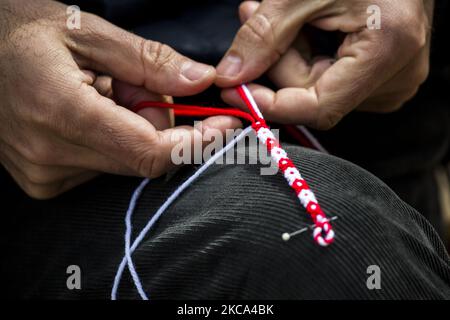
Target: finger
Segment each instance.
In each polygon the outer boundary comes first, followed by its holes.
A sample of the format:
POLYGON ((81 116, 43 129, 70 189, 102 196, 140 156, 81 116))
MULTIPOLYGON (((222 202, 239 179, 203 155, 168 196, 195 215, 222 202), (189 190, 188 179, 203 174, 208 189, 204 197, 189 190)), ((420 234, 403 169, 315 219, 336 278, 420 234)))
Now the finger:
MULTIPOLYGON (((67 98, 68 102, 71 121, 69 130, 61 130, 60 134, 65 134, 65 138, 75 144, 84 146, 108 157, 123 166, 131 169, 138 175, 152 178, 161 175, 168 166, 168 161, 172 144, 168 143, 166 138, 167 132, 173 132, 169 129, 162 131, 157 131, 147 120, 123 107, 118 106, 111 100, 99 95, 93 87, 84 86, 76 91, 76 96, 67 98)), ((231 124, 225 121, 218 126, 222 128, 231 124)), ((192 135, 193 131, 187 131, 192 135)))
POLYGON ((96 77, 95 81, 92 85, 97 91, 101 95, 112 99, 113 97, 112 78, 108 76, 100 76, 96 77))
MULTIPOLYGON (((301 57, 305 57, 307 59, 302 59, 303 63, 307 64, 307 60, 311 55, 311 49, 308 42, 307 38, 300 32, 297 36, 295 40, 292 44, 292 48, 293 47, 299 52, 301 57)), ((240 4, 239 10, 239 15, 241 23, 244 24, 256 11, 260 5, 260 2, 254 1, 245 1, 240 4)), ((280 59, 280 63, 283 59, 284 55, 280 59)), ((286 52, 289 53, 290 49, 286 52)))
POLYGON ((97 76, 96 73, 90 70, 81 70, 82 73, 88 77, 84 80, 84 84, 85 83, 92 86, 96 89, 98 93, 106 97, 111 98, 112 98, 112 78, 109 76, 101 75, 97 76))
MULTIPOLYGON (((32 183, 28 181, 24 175, 16 168, 10 160, 4 157, 0 153, 1 163, 6 170, 12 177, 22 190, 29 196, 35 199, 44 199, 42 190, 37 191, 32 183)), ((47 196, 48 199, 48 195, 47 196)))
POLYGON ((374 91, 374 93, 368 99, 358 106, 358 110, 367 112, 384 113, 394 112, 402 107, 405 103, 416 95, 420 87, 428 77, 430 68, 429 53, 430 55, 430 44, 428 43, 427 48, 419 52, 417 56, 405 67, 398 73, 388 81, 374 91))
POLYGON ((86 171, 68 179, 58 181, 48 184, 38 184, 28 179, 28 178, 9 158, 2 156, 1 158, 1 162, 5 168, 24 192, 32 198, 39 200, 45 200, 53 198, 61 194, 98 176, 97 172, 86 171))
POLYGON ((157 176, 166 172, 178 162, 174 160, 174 157, 183 156, 183 159, 189 160, 184 154, 184 152, 190 152, 190 160, 202 160, 203 156, 202 149, 211 142, 211 137, 220 136, 226 138, 226 130, 235 129, 241 127, 241 123, 239 119, 233 117, 223 116, 216 116, 208 118, 203 121, 199 122, 193 127, 187 126, 183 126, 172 128, 159 132, 160 140, 158 148, 159 151, 153 165, 153 170, 157 176), (213 134, 211 130, 215 130, 217 134, 213 134), (182 156, 178 151, 182 149, 182 156))
POLYGON ((394 76, 405 65, 392 59, 391 54, 395 44, 387 40, 383 49, 377 45, 378 35, 369 31, 362 31, 358 33, 348 35, 343 44, 339 49, 337 62, 327 69, 313 87, 307 88, 285 88, 276 93, 266 88, 256 87, 255 98, 267 116, 273 120, 285 123, 294 123, 305 124, 320 129, 328 129, 335 125, 342 117, 362 103, 377 88, 388 79, 394 76))
POLYGON ((85 83, 91 85, 93 85, 97 77, 95 73, 93 71, 87 70, 81 70, 82 73, 86 76, 84 80, 85 83))
POLYGON ((69 166, 75 168, 82 168, 91 171, 127 176, 135 176, 139 174, 136 171, 129 167, 117 161, 110 156, 106 155, 87 147, 71 144, 65 142, 59 145, 59 162, 61 166, 69 166))
MULTIPOLYGON (((7 145, 26 161, 37 166, 48 167, 52 166, 75 168, 122 175, 137 175, 137 172, 110 157, 91 148, 75 143, 68 138, 71 134, 67 132, 67 124, 61 124, 61 126, 51 131, 39 128, 40 132, 36 133, 36 128, 24 129, 21 135, 16 135, 12 137, 4 137, 3 149, 7 145)), ((76 122, 75 117, 72 118, 76 122)))
MULTIPOLYGON (((116 99, 119 104, 128 108, 130 108, 142 101, 155 101, 172 102, 170 97, 160 95, 149 91, 142 87, 138 87, 116 80, 115 81, 109 76, 102 75, 98 76, 93 72, 89 70, 80 70, 86 77, 83 82, 88 85, 92 85, 100 95, 112 99, 116 99)), ((162 109, 158 109, 145 109, 140 111, 139 114, 148 120, 159 130, 167 128, 174 125, 174 116, 172 110, 162 109)))
MULTIPOLYGON (((373 33, 369 30, 365 29, 360 32, 348 35, 339 49, 337 56, 338 60, 322 74, 314 86, 305 91, 282 91, 273 98, 281 109, 284 104, 300 104, 307 114, 308 124, 319 129, 328 129, 334 126, 346 114, 357 107, 379 88, 402 70, 414 56, 414 52, 418 52, 416 46, 421 47, 418 43, 406 42, 400 47, 393 37, 389 38, 388 33, 373 33), (378 43, 383 40, 385 45, 381 48, 378 43), (400 61, 394 58, 400 56, 404 58, 400 61)), ((288 109, 294 109, 295 105, 291 105, 288 109)), ((298 117, 302 119, 304 115, 298 117)))
POLYGON ((269 70, 268 75, 271 81, 278 87, 283 88, 290 87, 307 88, 313 85, 322 75, 327 69, 331 67, 335 60, 329 57, 321 56, 314 59, 311 65, 306 61, 296 49, 290 48, 276 64, 269 70))
POLYGON ((237 118, 229 116, 215 116, 204 119, 202 122, 203 131, 206 132, 206 131, 211 129, 219 131, 222 135, 226 133, 227 130, 232 130, 243 127, 242 126, 242 122, 237 118))
POLYGON ((425 50, 421 50, 413 60, 397 74, 392 78, 374 91, 371 97, 358 106, 358 110, 362 111, 371 112, 383 113, 396 111, 407 101, 416 95, 420 87, 428 77, 430 68, 430 62, 429 58, 430 52, 430 45, 429 40, 425 50))
POLYGON ((87 170, 78 168, 61 166, 52 166, 38 165, 31 162, 26 159, 18 152, 8 144, 4 143, 2 146, 2 153, 10 159, 14 159, 13 163, 17 169, 21 171, 27 178, 31 182, 35 184, 41 185, 50 184, 74 177, 78 176, 83 173, 87 170))
MULTIPOLYGON (((363 78, 352 78, 352 75, 345 74, 345 70, 352 71, 352 61, 340 59, 338 63, 340 64, 336 70, 330 70, 336 66, 334 65, 327 70, 313 87, 305 88, 285 88, 276 92, 260 85, 250 85, 249 88, 261 110, 267 119, 281 123, 302 124, 318 129, 328 129, 335 125, 346 114, 362 102, 370 93, 374 84, 363 78), (342 79, 335 77, 332 81, 324 77, 326 76, 331 79, 335 73, 343 77, 348 76, 343 80, 348 80, 350 84, 342 83, 342 79), (367 92, 358 86, 365 82, 367 92), (345 88, 336 87, 339 84, 345 88), (326 72, 332 72, 328 76, 326 72)), ((227 89, 222 92, 222 97, 227 103, 241 107, 245 107, 237 94, 232 89, 227 89)), ((355 75, 360 75, 365 73, 356 69, 355 75)))
MULTIPOLYGON (((312 67, 302 56, 310 57, 310 50, 306 38, 301 34, 299 34, 292 47, 287 50, 273 67, 271 67, 268 73, 270 79, 277 87, 305 87, 310 85, 318 79, 334 60, 330 58, 322 57, 318 57, 312 67), (325 59, 328 59, 329 63, 323 63, 325 59)), ((245 1, 240 5, 239 14, 241 23, 245 23, 258 8, 261 3, 254 1, 245 1)))
POLYGON ((76 59, 81 67, 101 72, 107 73, 116 79, 124 81, 137 86, 141 86, 160 94, 179 96, 192 95, 202 91, 212 84, 215 78, 215 69, 211 66, 199 63, 181 55, 168 46, 153 41, 147 40, 127 32, 100 18, 86 13, 84 19, 85 23, 83 28, 78 32, 69 33, 67 43, 70 49, 75 53, 76 59))
MULTIPOLYGON (((273 104, 273 100, 272 102, 274 92, 271 90, 261 85, 255 84, 246 85, 249 89, 263 114, 264 117, 271 120, 275 120, 266 112, 268 111, 266 106, 273 104)), ((238 93, 235 88, 228 88, 221 91, 221 97, 228 105, 239 108, 245 111, 249 111, 247 106, 238 93)))
MULTIPOLYGON (((97 76, 93 82, 92 85, 97 91, 101 95, 114 100, 121 105, 130 108, 142 101, 156 101, 171 102, 171 98, 150 92, 144 88, 133 86, 117 80, 113 81, 112 77, 106 76, 97 76)), ((149 108, 141 110, 138 114, 147 119, 156 129, 160 130, 165 129, 174 125, 174 118, 173 111, 169 109, 163 109, 149 108)))
MULTIPOLYGON (((228 87, 237 85, 244 82, 248 82, 257 78, 279 59, 283 55, 294 40, 303 24, 315 13, 328 5, 325 1, 294 1, 286 0, 284 1, 263 1, 253 14, 246 21, 237 34, 231 46, 217 68, 217 77, 216 84, 222 87, 228 87)), ((256 4, 247 4, 244 2, 241 12, 241 16, 245 19, 247 15, 252 9, 256 8, 256 4)))
MULTIPOLYGON (((115 80, 113 83, 114 99, 120 105, 130 109, 135 106, 140 102, 145 101, 151 101, 172 102, 169 97, 153 93, 141 87, 136 87, 120 81, 115 80)), ((166 129, 174 125, 174 115, 173 110, 169 109, 155 108, 146 108, 138 112, 138 114, 146 119, 158 130, 166 129)))
MULTIPOLYGON (((276 92, 263 86, 252 84, 249 88, 263 114, 268 119, 277 122, 287 124, 301 124, 320 129, 322 125, 317 125, 318 112, 316 109, 317 101, 316 103, 317 96, 313 88, 308 89, 302 88, 285 88, 276 92)), ((222 92, 222 98, 229 104, 246 109, 245 105, 237 94, 232 89, 227 89, 222 92)), ((334 116, 339 119, 344 115, 340 113, 334 116)), ((336 112, 342 112, 338 108, 336 112)))

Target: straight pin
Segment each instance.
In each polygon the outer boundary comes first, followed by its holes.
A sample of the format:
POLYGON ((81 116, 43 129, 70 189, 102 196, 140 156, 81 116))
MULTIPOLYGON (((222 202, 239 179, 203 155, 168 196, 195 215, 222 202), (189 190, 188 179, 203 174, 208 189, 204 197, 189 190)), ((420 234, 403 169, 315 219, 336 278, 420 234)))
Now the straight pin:
MULTIPOLYGON (((313 229, 315 226, 316 225, 312 224, 308 226, 298 230, 291 233, 283 233, 282 236, 282 240, 286 242, 290 240, 292 237, 296 236, 305 232, 309 229, 313 229)), ((334 221, 338 219, 338 216, 331 217, 333 218, 328 219, 329 222, 334 221)))

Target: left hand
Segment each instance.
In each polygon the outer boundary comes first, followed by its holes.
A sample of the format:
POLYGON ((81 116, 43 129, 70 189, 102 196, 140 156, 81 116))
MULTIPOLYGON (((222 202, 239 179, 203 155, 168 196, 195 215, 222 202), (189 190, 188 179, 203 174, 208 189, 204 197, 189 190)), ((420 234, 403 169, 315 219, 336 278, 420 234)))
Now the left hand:
MULTIPOLYGON (((307 0, 265 0, 261 3, 247 0, 241 4, 240 15, 243 25, 236 36, 231 47, 217 68, 217 85, 226 88, 254 80, 268 70, 269 77, 280 90, 276 92, 260 85, 249 85, 252 93, 267 118, 282 123, 305 124, 318 129, 329 129, 339 122, 346 114, 355 109, 374 112, 393 112, 416 94, 419 87, 427 78, 429 68, 430 26, 432 22, 434 0, 329 0, 325 1, 307 0), (303 26, 307 23, 326 31, 340 31, 346 35, 336 55, 336 63, 333 57, 322 57, 308 62, 296 48, 297 38, 303 26), (381 30, 371 30, 367 29, 367 8, 371 5, 377 5, 381 11, 381 30)), ((225 89, 222 95, 225 101, 234 105, 243 105, 234 90, 225 89)))

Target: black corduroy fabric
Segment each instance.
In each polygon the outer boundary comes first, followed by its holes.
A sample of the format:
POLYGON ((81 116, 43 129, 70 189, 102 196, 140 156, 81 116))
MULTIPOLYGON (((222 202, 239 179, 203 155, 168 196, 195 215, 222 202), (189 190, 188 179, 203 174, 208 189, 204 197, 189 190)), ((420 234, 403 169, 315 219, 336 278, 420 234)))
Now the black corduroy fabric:
MULTIPOLYGON (((327 214, 339 217, 333 224, 337 234, 335 243, 327 248, 321 248, 314 243, 309 232, 283 243, 280 236, 283 232, 296 230, 311 223, 292 191, 280 175, 261 177, 258 165, 217 165, 209 170, 172 205, 134 254, 135 263, 146 290, 152 299, 421 299, 450 298, 450 274, 449 257, 434 230, 422 216, 397 197, 386 185, 369 173, 346 161, 299 147, 288 147, 287 150, 313 189, 327 214), (366 285, 369 265, 378 265, 381 270, 381 290, 369 290, 366 285)), ((7 229, 2 235, 2 245, 6 249, 2 267, 4 290, 11 297, 33 298, 94 299, 108 299, 116 269, 123 255, 124 216, 131 195, 140 179, 105 175, 54 200, 40 202, 28 199, 3 172, 1 177, 4 199, 10 209, 1 209, 7 229), (82 269, 82 290, 69 291, 66 286, 66 267, 75 264, 82 269)), ((193 172, 194 168, 185 167, 174 175, 154 180, 145 189, 136 211, 134 221, 135 236, 173 190, 193 172)), ((126 271, 119 290, 119 299, 139 298, 126 271)))

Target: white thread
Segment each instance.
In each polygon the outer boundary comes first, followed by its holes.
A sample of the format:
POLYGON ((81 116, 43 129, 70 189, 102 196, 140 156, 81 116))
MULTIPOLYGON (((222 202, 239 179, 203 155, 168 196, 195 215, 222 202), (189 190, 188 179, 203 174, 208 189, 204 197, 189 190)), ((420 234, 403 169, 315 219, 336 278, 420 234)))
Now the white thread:
POLYGON ((258 116, 259 118, 264 119, 264 118, 251 93, 247 86, 244 84, 241 85, 241 86, 247 97, 253 108, 255 112, 258 116))
MULTIPOLYGON (((151 228, 158 220, 166 210, 178 197, 182 192, 186 189, 205 171, 221 157, 232 148, 241 140, 251 132, 253 131, 252 127, 247 127, 245 130, 230 142, 222 149, 216 153, 190 177, 174 191, 170 197, 166 201, 158 210, 155 214, 136 238, 128 252, 129 252, 129 260, 126 255, 122 260, 118 268, 114 281, 111 293, 111 300, 117 300, 117 292, 124 269, 128 261, 128 266, 133 265, 132 263, 131 256, 139 245, 143 240, 151 228)), ((136 287, 142 286, 138 277, 133 277, 133 280, 136 287)))

